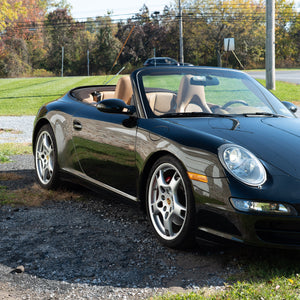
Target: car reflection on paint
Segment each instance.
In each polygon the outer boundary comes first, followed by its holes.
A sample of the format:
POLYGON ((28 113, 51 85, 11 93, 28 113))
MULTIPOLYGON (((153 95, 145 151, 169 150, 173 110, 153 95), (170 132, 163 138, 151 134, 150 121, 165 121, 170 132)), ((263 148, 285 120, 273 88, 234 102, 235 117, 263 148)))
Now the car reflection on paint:
POLYGON ((199 242, 218 242, 233 241, 248 244, 271 247, 300 248, 300 183, 300 162, 299 158, 300 140, 300 121, 295 116, 296 108, 292 103, 280 101, 253 79, 243 72, 219 68, 174 66, 176 67, 149 67, 136 70, 129 76, 122 76, 116 85, 77 87, 60 98, 41 107, 36 117, 33 135, 33 147, 37 177, 41 187, 54 188, 63 180, 76 180, 80 183, 107 189, 124 197, 140 202, 159 241, 170 247, 188 247, 195 239, 199 242))

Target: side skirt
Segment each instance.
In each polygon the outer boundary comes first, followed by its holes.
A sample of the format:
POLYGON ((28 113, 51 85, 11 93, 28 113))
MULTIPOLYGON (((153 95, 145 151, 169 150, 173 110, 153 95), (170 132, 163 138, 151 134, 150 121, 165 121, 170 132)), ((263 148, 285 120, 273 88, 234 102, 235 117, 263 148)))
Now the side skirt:
POLYGON ((87 175, 73 169, 67 168, 63 168, 62 171, 73 175, 84 180, 89 183, 91 183, 97 186, 105 189, 120 195, 121 196, 129 199, 136 202, 139 202, 138 198, 136 197, 119 190, 104 183, 98 181, 88 176, 87 175))

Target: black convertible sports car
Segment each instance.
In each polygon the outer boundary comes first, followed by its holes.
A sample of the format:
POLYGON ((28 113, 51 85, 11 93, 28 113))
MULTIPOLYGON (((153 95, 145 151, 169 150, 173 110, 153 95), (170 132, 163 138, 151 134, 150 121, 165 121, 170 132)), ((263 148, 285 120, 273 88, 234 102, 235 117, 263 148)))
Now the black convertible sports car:
POLYGON ((129 76, 122 76, 116 85, 77 87, 62 97, 41 107, 36 117, 33 134, 33 148, 38 182, 45 188, 53 188, 63 179, 78 179, 82 183, 89 183, 97 187, 105 188, 127 198, 140 202, 147 213, 155 234, 162 243, 170 247, 183 247, 195 240, 216 242, 228 240, 262 246, 300 248, 300 120, 294 116, 296 108, 293 104, 280 101, 248 75, 239 71, 206 67, 147 67, 135 71, 129 76))

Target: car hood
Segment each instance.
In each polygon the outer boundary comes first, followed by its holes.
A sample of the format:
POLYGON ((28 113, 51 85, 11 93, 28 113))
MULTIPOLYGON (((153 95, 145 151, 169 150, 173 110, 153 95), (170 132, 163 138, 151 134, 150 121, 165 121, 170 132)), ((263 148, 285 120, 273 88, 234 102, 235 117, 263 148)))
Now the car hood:
POLYGON ((183 118, 174 119, 171 121, 181 126, 187 127, 193 131, 205 132, 218 137, 224 139, 224 143, 234 143, 242 146, 248 149, 264 162, 270 164, 284 172, 296 177, 300 179, 300 119, 295 118, 271 117, 236 117, 232 118, 183 118))

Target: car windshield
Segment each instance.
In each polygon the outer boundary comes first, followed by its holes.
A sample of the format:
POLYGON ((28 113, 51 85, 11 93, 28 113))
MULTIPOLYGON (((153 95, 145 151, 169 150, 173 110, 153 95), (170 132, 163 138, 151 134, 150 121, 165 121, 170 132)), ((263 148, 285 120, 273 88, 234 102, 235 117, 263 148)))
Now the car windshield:
POLYGON ((237 115, 252 116, 260 115, 271 116, 280 115, 292 117, 293 116, 285 106, 267 90, 246 74, 242 72, 224 69, 214 68, 198 68, 175 68, 172 70, 167 70, 163 68, 159 70, 150 70, 142 71, 138 74, 146 109, 154 116, 165 117, 197 116, 213 114, 220 115, 237 115))

